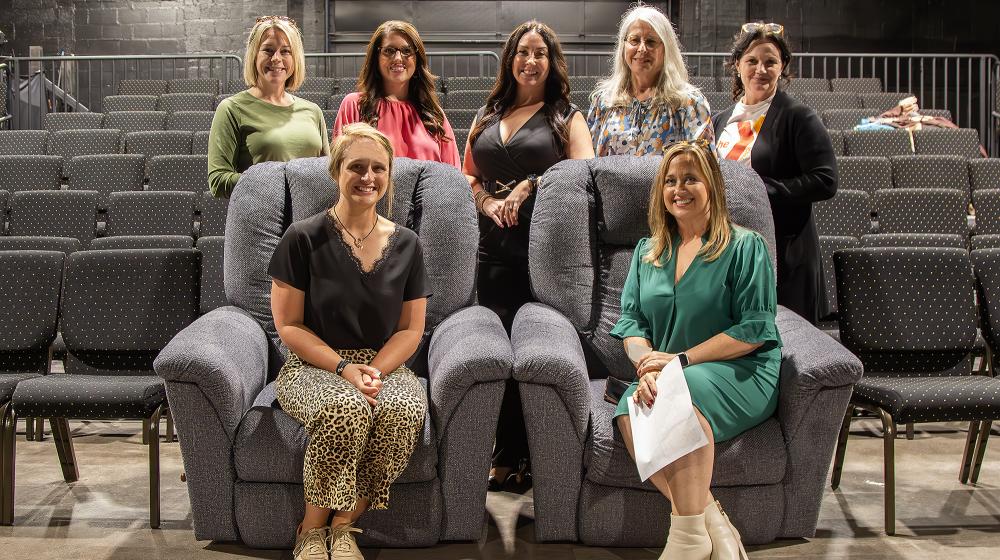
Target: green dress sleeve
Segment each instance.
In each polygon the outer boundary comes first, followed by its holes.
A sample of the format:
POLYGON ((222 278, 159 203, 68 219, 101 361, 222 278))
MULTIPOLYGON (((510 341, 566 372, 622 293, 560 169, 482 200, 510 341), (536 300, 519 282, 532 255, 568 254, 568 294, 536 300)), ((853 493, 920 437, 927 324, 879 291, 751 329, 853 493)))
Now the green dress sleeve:
POLYGON ((217 197, 228 197, 241 176, 237 169, 237 163, 239 155, 239 124, 231 109, 231 103, 223 99, 215 113, 209 135, 208 164, 209 190, 217 197))
POLYGON ((646 319, 640 311, 640 298, 639 269, 642 257, 646 250, 646 241, 644 237, 637 245, 633 254, 628 274, 622 290, 621 303, 621 317, 611 331, 610 335, 620 339, 631 337, 641 337, 651 341, 653 337, 651 329, 646 319))
POLYGON ((318 114, 320 134, 322 139, 322 147, 320 156, 329 156, 330 152, 330 138, 326 126, 326 122, 322 110, 319 110, 318 114))
POLYGON ((751 344, 763 344, 759 350, 768 350, 782 345, 775 323, 776 307, 776 281, 765 243, 761 236, 753 232, 735 230, 733 238, 735 253, 732 260, 728 281, 732 294, 732 314, 736 323, 724 331, 729 337, 751 344))

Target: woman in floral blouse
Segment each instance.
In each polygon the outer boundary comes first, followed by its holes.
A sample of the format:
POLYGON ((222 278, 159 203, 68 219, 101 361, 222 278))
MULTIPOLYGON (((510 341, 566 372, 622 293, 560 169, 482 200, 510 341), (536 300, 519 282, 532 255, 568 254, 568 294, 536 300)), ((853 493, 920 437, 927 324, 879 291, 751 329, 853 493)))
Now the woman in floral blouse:
POLYGON ((620 155, 660 155, 672 141, 702 138, 713 142, 715 133, 710 123, 710 108, 704 96, 688 82, 688 75, 681 56, 676 36, 667 17, 654 7, 639 6, 624 14, 620 25, 612 75, 597 85, 587 119, 597 156, 620 155))

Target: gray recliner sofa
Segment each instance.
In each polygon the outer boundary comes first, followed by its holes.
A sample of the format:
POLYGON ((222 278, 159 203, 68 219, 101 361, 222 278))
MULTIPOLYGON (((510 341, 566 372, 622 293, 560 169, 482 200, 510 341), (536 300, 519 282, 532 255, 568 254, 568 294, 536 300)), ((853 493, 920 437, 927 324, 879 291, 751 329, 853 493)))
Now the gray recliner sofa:
MULTIPOLYGON (((646 219, 649 189, 662 158, 658 157, 609 157, 586 161, 563 161, 544 174, 532 218, 529 257, 532 288, 539 302, 520 308, 511 333, 515 357, 514 375, 519 383, 528 436, 534 481, 535 528, 538 541, 576 541, 599 546, 659 547, 665 542, 669 521, 669 504, 649 482, 642 483, 613 420, 614 406, 602 400, 607 375, 634 380, 634 370, 624 353, 621 342, 608 334, 620 315, 620 296, 636 241, 649 234, 646 219)), ((777 324, 784 343, 778 409, 773 417, 736 438, 717 445, 712 489, 749 545, 780 538, 813 536, 834 444, 854 385, 862 373, 861 362, 837 342, 786 308, 779 308, 777 324)), ((732 221, 763 234, 774 257, 774 229, 764 184, 753 171, 732 162, 722 163, 732 221)))
MULTIPOLYGON (((338 192, 326 169, 328 157, 256 165, 243 174, 231 197, 225 244, 225 290, 230 305, 212 310, 178 334, 156 359, 155 369, 165 380, 170 407, 177 426, 197 540, 240 541, 252 547, 272 548, 291 547, 303 511, 302 466, 307 437, 303 427, 277 407, 273 381, 285 358, 270 315, 268 263, 279 238, 290 223, 313 215, 331 206, 338 192)), ((391 488, 389 510, 365 513, 359 525, 365 531, 358 539, 362 546, 429 546, 441 540, 476 540, 483 531, 486 489, 494 432, 505 382, 512 372, 512 351, 500 320, 493 312, 474 304, 478 223, 467 181, 453 166, 396 157, 393 169, 395 192, 392 219, 418 232, 434 296, 429 299, 425 339, 409 366, 427 383, 429 407, 423 433, 406 470, 391 488)))

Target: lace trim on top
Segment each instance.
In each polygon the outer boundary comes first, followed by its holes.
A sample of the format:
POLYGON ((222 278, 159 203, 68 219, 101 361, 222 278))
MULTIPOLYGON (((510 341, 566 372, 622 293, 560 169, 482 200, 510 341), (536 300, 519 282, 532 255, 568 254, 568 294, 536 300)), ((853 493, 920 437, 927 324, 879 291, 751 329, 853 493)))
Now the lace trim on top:
POLYGON ((346 240, 344 234, 340 231, 341 226, 338 222, 332 215, 330 211, 325 212, 327 223, 331 226, 336 234, 336 237, 341 243, 362 275, 372 275, 379 269, 389 253, 391 248, 394 246, 398 237, 399 225, 395 224, 392 232, 389 236, 378 257, 373 262, 371 270, 365 270, 362 262, 355 252, 351 243, 346 240))

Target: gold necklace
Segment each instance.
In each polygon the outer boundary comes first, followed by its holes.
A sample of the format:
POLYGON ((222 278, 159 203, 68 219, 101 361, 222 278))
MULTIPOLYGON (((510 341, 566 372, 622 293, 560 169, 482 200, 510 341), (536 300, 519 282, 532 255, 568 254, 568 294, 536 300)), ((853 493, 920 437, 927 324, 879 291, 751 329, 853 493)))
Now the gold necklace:
POLYGON ((353 241, 354 246, 359 249, 363 249, 363 243, 373 233, 378 221, 378 215, 376 214, 374 223, 370 231, 360 238, 355 236, 350 232, 348 227, 340 220, 334 205, 334 207, 330 209, 332 210, 336 221, 342 226, 343 231, 349 235, 353 241))

